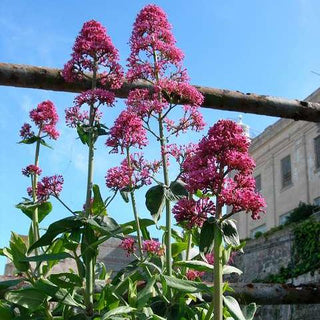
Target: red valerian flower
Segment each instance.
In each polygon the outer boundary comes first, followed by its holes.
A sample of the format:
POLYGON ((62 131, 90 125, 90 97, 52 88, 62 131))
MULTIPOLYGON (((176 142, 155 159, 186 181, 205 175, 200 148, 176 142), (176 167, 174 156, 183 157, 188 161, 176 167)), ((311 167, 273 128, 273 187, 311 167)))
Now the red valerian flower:
POLYGON ((153 254, 155 255, 162 256, 164 253, 164 249, 159 241, 155 240, 151 239, 153 240, 144 240, 142 245, 143 249, 143 251, 149 254, 153 254))
POLYGON ((129 110, 123 110, 120 114, 114 123, 113 127, 111 128, 109 133, 110 137, 106 140, 106 145, 114 148, 111 151, 117 153, 120 147, 120 149, 123 154, 123 150, 130 147, 136 147, 141 149, 142 147, 147 145, 147 140, 146 131, 143 127, 143 123, 140 117, 135 113, 129 110))
POLYGON ((112 43, 111 38, 107 35, 106 30, 100 23, 94 20, 85 22, 74 44, 70 62, 69 60, 64 67, 62 74, 66 81, 72 82, 78 79, 83 79, 85 71, 98 72, 99 80, 102 85, 115 89, 121 87, 123 80, 123 70, 118 62, 119 60, 118 52, 112 43))
POLYGON ((41 175, 42 171, 38 166, 34 165, 28 165, 26 168, 22 169, 22 174, 28 177, 31 175, 41 175))
POLYGON ((20 132, 20 136, 24 139, 28 139, 34 136, 34 132, 31 129, 31 125, 27 123, 23 123, 25 124, 21 127, 20 132))
POLYGON ((120 245, 120 247, 126 251, 127 251, 127 256, 129 256, 134 253, 136 249, 135 245, 136 243, 135 239, 131 237, 128 237, 123 239, 120 245))
POLYGON ((130 39, 131 54, 128 60, 128 66, 127 79, 132 82, 138 79, 142 79, 147 80, 150 85, 150 90, 144 89, 135 89, 129 95, 127 102, 128 107, 135 111, 138 115, 144 118, 148 123, 148 118, 153 116, 164 122, 170 135, 176 135, 189 129, 198 131, 203 129, 204 125, 203 119, 198 109, 203 102, 203 97, 201 93, 187 82, 189 81, 185 68, 183 69, 182 64, 184 55, 180 49, 176 48, 176 42, 173 36, 170 24, 164 11, 156 5, 147 5, 139 13, 134 24, 132 35, 130 39), (169 112, 175 108, 177 102, 185 104, 182 118, 178 121, 174 121, 168 117, 169 112))
POLYGON ((205 272, 198 271, 196 270, 190 269, 186 272, 186 276, 188 280, 193 281, 197 279, 198 278, 202 277, 205 273, 205 272))
POLYGON ((98 109, 102 105, 106 105, 112 107, 115 99, 115 94, 107 90, 96 88, 97 89, 88 90, 83 92, 74 99, 74 106, 66 109, 65 112, 65 117, 67 126, 71 127, 75 127, 89 124, 89 112, 86 110, 81 110, 81 107, 85 104, 94 107, 94 122, 99 123, 102 117, 102 112, 98 109))
MULTIPOLYGON (((56 140, 59 136, 59 132, 56 129, 56 125, 58 121, 58 115, 55 107, 53 103, 49 100, 48 100, 41 103, 34 109, 30 111, 30 117, 34 123, 38 126, 41 131, 46 133, 49 137, 56 140)), ((21 135, 28 136, 34 134, 30 132, 30 125, 24 124, 20 132, 21 135)))
POLYGON ((197 200, 184 198, 178 201, 173 208, 172 211, 177 222, 179 224, 186 227, 186 228, 190 229, 194 227, 202 227, 203 223, 208 219, 208 215, 214 215, 215 211, 215 205, 210 199, 206 198, 201 199, 197 200))
POLYGON ((128 161, 127 159, 124 159, 119 167, 115 167, 108 170, 106 176, 106 186, 114 190, 119 190, 126 189, 130 188, 130 182, 131 184, 131 188, 139 188, 144 185, 151 185, 151 177, 158 171, 160 167, 160 161, 149 162, 145 160, 141 154, 137 153, 131 155, 130 156, 131 168, 129 168, 128 161))
POLYGON ((259 213, 264 212, 265 202, 259 193, 255 192, 255 182, 251 175, 255 165, 253 160, 249 155, 249 140, 243 133, 242 127, 230 120, 220 120, 214 126, 209 129, 208 135, 203 138, 199 143, 197 149, 192 155, 188 156, 183 164, 183 173, 182 177, 186 183, 189 192, 195 192, 200 189, 204 194, 215 195, 218 199, 220 206, 225 205, 232 206, 232 212, 239 212, 240 211, 251 212, 253 220, 259 218, 259 213), (232 172, 234 177, 226 177, 232 172))
MULTIPOLYGON (((37 200, 40 202, 46 202, 51 195, 58 197, 60 193, 62 190, 64 180, 62 176, 63 175, 55 175, 53 176, 41 178, 43 179, 37 183, 37 186, 36 190, 37 200)), ((31 195, 32 197, 32 189, 30 186, 27 190, 30 197, 31 195)))

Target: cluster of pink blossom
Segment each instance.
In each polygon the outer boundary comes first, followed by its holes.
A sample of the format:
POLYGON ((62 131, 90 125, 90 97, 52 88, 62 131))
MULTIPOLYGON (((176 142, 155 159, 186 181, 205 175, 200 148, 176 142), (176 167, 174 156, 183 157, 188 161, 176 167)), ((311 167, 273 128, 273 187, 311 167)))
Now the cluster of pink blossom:
POLYGON ((191 129, 195 131, 200 131, 205 127, 205 123, 202 116, 197 107, 192 106, 188 105, 183 105, 184 111, 184 116, 176 122, 171 119, 167 118, 163 119, 166 125, 167 131, 178 136, 181 132, 184 133, 189 129, 191 129))
POLYGON ((198 271, 193 269, 189 269, 186 273, 186 276, 188 280, 193 281, 201 277, 206 273, 204 272, 198 271))
POLYGON ((34 132, 31 129, 31 125, 27 123, 24 123, 20 130, 20 136, 24 139, 28 139, 34 136, 34 132))
POLYGON ((65 112, 65 117, 67 126, 71 127, 75 127, 83 125, 89 125, 89 112, 86 110, 81 111, 81 107, 85 104, 89 105, 94 107, 94 124, 99 123, 102 117, 102 112, 97 108, 104 104, 108 106, 112 106, 115 98, 114 93, 103 89, 97 89, 88 90, 83 92, 74 99, 74 106, 66 109, 65 112))
POLYGON ((208 217, 208 215, 215 215, 215 205, 210 199, 206 198, 201 199, 197 200, 184 198, 178 201, 173 208, 172 211, 177 222, 179 224, 189 229, 196 227, 201 227, 208 217))
POLYGON ((214 257, 213 253, 207 253, 205 256, 206 259, 209 264, 214 265, 214 257))
MULTIPOLYGON (((37 125, 40 131, 45 133, 50 137, 48 138, 56 139, 59 137, 59 133, 56 129, 56 125, 58 121, 58 115, 56 109, 54 105, 51 101, 48 100, 41 103, 34 109, 30 111, 30 117, 33 122, 37 125)), ((22 127, 20 131, 20 135, 23 139, 27 139, 33 137, 35 133, 31 129, 31 124, 25 123, 22 127)))
POLYGON ((237 174, 233 179, 229 178, 226 179, 225 186, 221 192, 221 201, 225 204, 232 207, 232 212, 235 213, 241 211, 250 212, 253 219, 260 219, 260 213, 264 211, 260 209, 266 206, 265 200, 263 198, 259 193, 255 192, 255 182, 254 177, 237 174))
POLYGON ((127 251, 127 256, 129 256, 134 253, 136 249, 135 245, 136 243, 135 239, 131 237, 126 237, 128 238, 124 238, 121 243, 120 246, 123 250, 127 251))
POLYGON ((149 254, 161 256, 164 254, 164 249, 159 241, 152 239, 150 240, 144 240, 142 246, 143 251, 149 254))
POLYGON ((87 71, 99 72, 99 79, 102 85, 108 85, 113 89, 121 87, 123 79, 123 71, 118 61, 119 59, 118 52, 113 45, 110 37, 106 33, 106 29, 97 21, 92 20, 85 23, 84 24, 74 44, 71 60, 67 62, 62 73, 62 74, 66 81, 71 82, 84 77, 84 72, 87 71))
POLYGON ((199 106, 203 103, 204 98, 202 94, 194 87, 187 82, 185 81, 183 82, 177 81, 170 79, 160 79, 157 84, 160 90, 165 92, 168 97, 172 98, 174 97, 178 99, 182 99, 185 103, 189 105, 198 107, 199 106))
POLYGON ((131 53, 128 60, 129 64, 129 70, 127 74, 128 81, 133 81, 137 79, 150 79, 155 80, 158 74, 162 76, 171 64, 177 67, 181 75, 183 72, 180 66, 184 56, 181 50, 175 47, 176 42, 171 31, 172 28, 168 21, 165 13, 162 9, 155 5, 147 5, 138 14, 133 26, 133 30, 130 42, 131 53), (141 52, 145 55, 147 59, 151 58, 155 55, 157 55, 157 63, 154 65, 148 61, 141 59, 141 52))
POLYGON ((149 117, 152 113, 159 114, 169 106, 169 104, 162 96, 159 87, 155 87, 153 92, 147 89, 137 89, 130 91, 126 104, 128 105, 129 110, 131 110, 141 117, 149 117))
POLYGON ((195 151, 197 147, 197 145, 193 143, 190 143, 186 145, 182 145, 172 144, 166 145, 165 152, 165 154, 171 155, 177 162, 177 163, 181 165, 187 156, 193 154, 195 151))
POLYGON ((42 171, 38 166, 34 165, 28 165, 26 168, 22 169, 22 174, 28 177, 31 175, 41 175, 42 171))
POLYGON ((241 127, 234 122, 229 120, 220 120, 214 126, 209 129, 208 135, 201 140, 195 153, 187 157, 183 165, 184 172, 183 177, 189 191, 194 192, 200 190, 204 193, 217 196, 220 205, 228 205, 233 207, 233 212, 243 211, 252 212, 252 217, 255 219, 259 217, 259 212, 264 212, 265 203, 261 195, 255 191, 255 181, 251 177, 254 167, 254 161, 249 155, 248 151, 249 147, 249 139, 244 135, 241 127), (236 174, 234 178, 227 178, 228 173, 236 174))
POLYGON ((177 135, 181 132, 185 132, 189 128, 197 131, 202 130, 204 126, 204 121, 198 109, 203 101, 203 95, 188 83, 188 77, 186 71, 182 69, 183 55, 182 51, 175 46, 176 42, 172 34, 172 29, 163 10, 155 5, 147 5, 139 13, 134 24, 133 31, 130 41, 131 53, 128 62, 129 69, 127 75, 127 80, 132 81, 139 79, 146 79, 152 86, 149 90, 143 89, 137 89, 131 92, 128 98, 127 105, 142 117, 150 118, 153 115, 165 122, 167 129, 171 135, 177 135), (176 122, 167 117, 170 111, 174 108, 177 101, 185 103, 183 117, 176 122), (141 59, 142 55, 145 59, 141 59))
POLYGON ((112 152, 118 152, 120 147, 122 154, 124 150, 131 147, 136 147, 141 148, 147 145, 147 140, 146 131, 143 127, 143 123, 140 117, 135 113, 129 110, 123 110, 115 121, 113 126, 109 131, 110 136, 106 142, 106 146, 113 147, 112 152))
POLYGON ((131 167, 129 168, 128 160, 124 159, 119 167, 115 167, 108 170, 106 176, 106 183, 107 187, 116 190, 120 190, 130 188, 130 183, 132 188, 139 188, 144 185, 148 185, 151 184, 151 177, 158 171, 160 167, 160 161, 149 162, 144 159, 142 154, 136 153, 131 155, 130 154, 130 159, 131 167))
POLYGON ((97 104, 98 106, 102 104, 109 105, 110 107, 114 103, 115 97, 114 93, 107 90, 102 89, 98 88, 94 88, 96 89, 88 90, 83 92, 75 98, 74 102, 75 106, 80 107, 84 104, 93 105, 97 104))
MULTIPOLYGON (((43 202, 47 200, 51 195, 55 196, 59 196, 59 195, 62 190, 64 180, 62 176, 60 175, 55 175, 53 176, 41 178, 43 179, 37 183, 37 186, 36 191, 37 199, 39 202, 43 202)), ((31 187, 30 186, 27 190, 27 191, 30 197, 32 196, 33 191, 31 187)))

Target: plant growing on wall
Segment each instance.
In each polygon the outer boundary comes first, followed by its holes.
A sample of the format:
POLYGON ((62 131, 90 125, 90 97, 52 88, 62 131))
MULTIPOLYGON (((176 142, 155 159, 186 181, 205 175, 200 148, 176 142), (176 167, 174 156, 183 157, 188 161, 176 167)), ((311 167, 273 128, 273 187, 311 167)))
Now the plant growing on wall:
POLYGON ((39 145, 47 145, 41 134, 54 138, 58 135, 52 128, 57 120, 55 112, 48 113, 45 123, 32 118, 39 129, 39 135, 30 134, 30 126, 24 126, 23 143, 36 143, 36 162, 25 169, 25 174, 31 176, 32 185, 28 192, 31 198, 17 206, 33 220, 27 245, 14 233, 9 247, 0 252, 13 261, 21 277, 13 282, 0 283, 1 287, 8 289, 0 309, 10 319, 163 319, 252 319, 255 311, 254 303, 243 312, 236 300, 224 293, 231 289, 223 280, 223 274, 242 272, 228 264, 232 252, 242 249, 234 220, 230 219, 233 214, 240 211, 250 212, 253 219, 258 218, 265 204, 260 195, 255 192, 255 182, 251 175, 255 164, 248 154, 249 141, 238 124, 227 120, 219 120, 197 144, 180 146, 171 142, 172 138, 191 130, 200 131, 205 127, 199 108, 203 101, 202 95, 189 84, 187 73, 183 66, 183 53, 178 49, 165 13, 156 5, 147 5, 137 16, 130 41, 131 52, 126 77, 131 82, 141 79, 149 83, 149 89, 133 89, 126 100, 126 109, 121 112, 110 129, 101 122, 103 109, 114 105, 114 90, 122 87, 123 73, 118 61, 118 53, 102 25, 95 21, 86 22, 75 42, 71 59, 65 66, 62 74, 67 81, 76 81, 83 78, 90 78, 93 87, 75 98, 73 107, 66 109, 66 124, 76 130, 81 142, 88 147, 88 168, 84 210, 72 210, 60 197, 63 180, 60 175, 37 181, 40 170, 38 166, 39 145), (111 152, 124 154, 120 165, 108 170, 105 179, 112 196, 103 200, 99 185, 94 184, 94 156, 97 147, 96 141, 106 135, 106 146, 111 152), (112 237, 120 238, 123 249, 135 259, 111 279, 107 273, 108 267, 97 263, 99 245, 112 237), (42 216, 49 213, 51 206, 47 201, 49 196, 55 196, 71 215, 50 225, 45 233, 40 237, 38 224, 42 216), (118 194, 132 206, 133 220, 120 225, 106 211, 111 201, 120 201, 118 194), (57 274, 50 274, 53 265, 66 258, 75 260, 76 270, 57 274), (153 219, 142 219, 139 214, 142 205, 136 201, 136 194, 148 185, 152 185, 146 192, 145 203, 153 219), (159 159, 148 160, 142 151, 153 138, 159 149, 159 159), (153 240, 147 228, 155 224, 163 233, 163 241, 153 240), (214 286, 201 280, 205 272, 213 274, 214 286), (169 160, 177 162, 180 172, 169 172, 169 160), (29 283, 18 290, 8 288, 23 281, 29 283), (232 206, 231 214, 223 215, 223 206, 232 206), (164 210, 166 226, 159 226, 159 220, 164 210), (212 303, 203 300, 203 294, 212 295, 212 303), (173 228, 172 215, 175 217, 179 230, 173 228), (191 248, 198 248, 198 254, 191 256, 191 248))

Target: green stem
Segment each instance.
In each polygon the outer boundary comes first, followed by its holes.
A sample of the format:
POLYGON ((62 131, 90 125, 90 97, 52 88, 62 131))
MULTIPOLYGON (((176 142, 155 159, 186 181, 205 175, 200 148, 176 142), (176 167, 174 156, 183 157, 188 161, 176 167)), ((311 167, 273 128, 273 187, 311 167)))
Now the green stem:
POLYGON ((190 258, 191 249, 192 245, 192 235, 191 231, 192 230, 188 231, 188 245, 186 253, 186 260, 187 262, 190 258))
MULTIPOLYGON (((35 208, 32 215, 32 224, 33 242, 35 243, 40 238, 39 225, 38 208, 35 208)), ((37 188, 38 178, 37 174, 33 174, 31 175, 32 187, 32 194, 33 202, 36 203, 38 199, 37 198, 37 188)), ((35 158, 34 165, 38 167, 39 163, 40 143, 40 139, 38 139, 36 143, 35 158)), ((42 130, 41 125, 39 129, 38 136, 36 137, 40 138, 41 130, 42 130)), ((35 255, 38 255, 38 250, 36 247, 35 251, 35 255)), ((37 268, 39 265, 39 263, 37 263, 37 268)))
POLYGON ((216 228, 214 236, 214 293, 213 297, 214 311, 214 320, 222 320, 223 318, 223 302, 222 297, 223 293, 223 289, 222 266, 222 236, 219 229, 217 228, 216 228))
MULTIPOLYGON (((171 220, 171 211, 170 200, 166 199, 165 198, 166 216, 166 235, 165 239, 166 245, 166 269, 167 275, 171 276, 172 274, 172 260, 171 239, 172 235, 171 228, 172 223, 171 220)), ((159 118, 159 131, 161 151, 162 158, 163 170, 164 182, 165 188, 168 188, 170 184, 169 178, 167 158, 165 153, 166 143, 164 135, 163 121, 160 113, 159 118)))
MULTIPOLYGON (((89 124, 88 145, 89 149, 88 156, 88 166, 87 181, 85 213, 86 213, 86 217, 90 217, 91 213, 91 202, 93 181, 94 159, 94 127, 93 129, 95 112, 93 103, 91 104, 89 114, 89 124)), ((93 305, 94 283, 94 269, 95 257, 87 257, 85 260, 86 272, 85 279, 86 277, 85 297, 84 295, 85 302, 87 309, 88 314, 93 314, 93 305)), ((95 66, 93 69, 92 85, 92 89, 96 89, 97 73, 97 69, 95 66)), ((91 232, 88 230, 84 232, 84 237, 86 237, 85 234, 91 232)), ((86 229, 90 227, 86 227, 86 229)))
MULTIPOLYGON (((137 210, 136 202, 135 198, 135 194, 133 188, 132 179, 130 175, 129 187, 130 189, 130 195, 132 207, 136 224, 137 233, 138 243, 140 258, 141 259, 143 258, 142 243, 142 239, 140 225, 139 216, 137 210)), ((130 171, 132 168, 132 164, 131 162, 129 148, 127 148, 127 157, 128 167, 130 171)))
MULTIPOLYGON (((223 320, 223 279, 222 272, 223 268, 222 259, 222 235, 220 229, 220 224, 218 225, 214 224, 214 266, 213 277, 214 277, 213 281, 214 285, 213 290, 213 298, 205 318, 204 320, 210 320, 214 310, 214 320, 223 320)), ((218 224, 222 216, 222 208, 219 204, 217 199, 216 210, 216 214, 217 222, 218 224)), ((220 189, 218 193, 219 195, 220 189)))

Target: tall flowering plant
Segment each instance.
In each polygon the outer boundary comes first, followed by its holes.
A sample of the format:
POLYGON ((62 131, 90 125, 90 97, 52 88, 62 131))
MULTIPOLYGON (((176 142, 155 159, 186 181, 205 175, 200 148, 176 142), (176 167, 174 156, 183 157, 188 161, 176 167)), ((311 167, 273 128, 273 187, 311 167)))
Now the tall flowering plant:
POLYGON ((199 110, 204 98, 189 82, 187 73, 183 66, 183 53, 176 46, 171 27, 163 10, 154 5, 147 5, 137 16, 130 41, 131 52, 128 61, 126 77, 129 82, 144 80, 150 85, 148 89, 137 88, 130 91, 125 106, 110 128, 101 123, 104 109, 115 105, 114 90, 121 87, 125 75, 118 61, 118 53, 104 27, 95 20, 85 22, 75 42, 70 60, 65 65, 61 75, 69 82, 88 79, 92 87, 74 98, 74 105, 65 110, 66 125, 75 129, 81 141, 88 149, 87 183, 84 189, 84 206, 79 210, 72 210, 60 197, 63 181, 60 175, 38 179, 42 172, 39 166, 39 146, 48 146, 44 138, 56 139, 59 135, 55 128, 58 117, 52 102, 46 100, 29 113, 39 133, 34 133, 30 124, 24 124, 21 130, 22 143, 36 144, 35 161, 22 170, 24 175, 31 178, 31 186, 27 191, 29 198, 17 206, 32 219, 28 245, 14 233, 9 248, 2 249, 0 253, 11 259, 20 275, 19 279, 1 286, 9 289, 0 305, 0 314, 5 311, 9 319, 100 319, 192 319, 196 320, 251 319, 254 308, 251 304, 251 316, 244 315, 235 299, 224 294, 229 285, 223 283, 223 274, 242 272, 229 264, 234 253, 242 248, 232 215, 241 211, 251 213, 253 219, 257 219, 265 206, 264 200, 255 190, 255 182, 252 176, 254 163, 248 154, 249 141, 238 124, 222 119, 210 129, 198 144, 178 145, 169 140, 189 130, 201 131, 205 125, 199 110), (96 141, 105 135, 105 144, 111 153, 120 153, 124 157, 119 165, 108 170, 104 182, 112 195, 104 200, 98 185, 94 183, 94 160, 97 147, 96 141), (111 278, 108 265, 98 262, 99 245, 113 237, 121 239, 120 246, 133 261, 111 278), (124 201, 131 204, 134 220, 120 225, 108 215, 107 208, 111 202, 119 199, 119 193, 124 201), (50 196, 55 197, 71 215, 51 224, 43 235, 39 231, 39 223, 51 210, 50 196), (52 267, 61 260, 69 257, 74 263, 72 272, 54 273, 52 267), (153 219, 141 218, 141 206, 135 195, 147 187, 145 204, 153 219), (152 139, 159 148, 159 158, 149 161, 143 152, 152 139), (148 227, 154 225, 164 232, 162 241, 152 238, 148 227), (26 280, 30 286, 17 290, 9 287, 26 280), (213 274, 214 285, 203 281, 205 274, 213 274), (159 218, 165 210, 165 226, 159 226, 159 218), (169 160, 177 163, 179 170, 170 169, 169 160), (205 301, 205 293, 212 296, 212 301, 205 301), (173 228, 172 217, 176 220, 177 229, 173 228), (223 214, 225 206, 229 213, 223 214))

